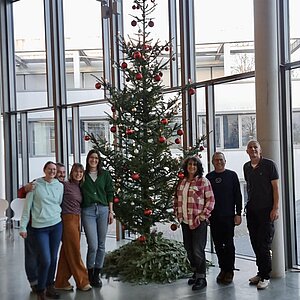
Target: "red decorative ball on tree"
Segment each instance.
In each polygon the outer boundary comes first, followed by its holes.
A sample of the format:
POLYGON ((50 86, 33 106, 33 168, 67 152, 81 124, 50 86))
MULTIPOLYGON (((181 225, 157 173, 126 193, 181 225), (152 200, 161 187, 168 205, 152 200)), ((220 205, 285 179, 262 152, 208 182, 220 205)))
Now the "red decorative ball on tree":
POLYGON ((113 106, 111 106, 111 110, 112 112, 116 112, 116 108, 113 106))
POLYGON ((165 51, 169 51, 169 47, 167 45, 165 48, 165 51))
POLYGON ((200 151, 204 151, 205 149, 203 145, 201 145, 199 149, 200 151))
POLYGON ((151 19, 148 23, 149 27, 153 27, 154 25, 154 23, 151 19))
POLYGON ((137 21, 136 20, 132 20, 131 23, 131 24, 134 28, 137 24, 137 21))
POLYGON ((166 142, 166 138, 164 136, 160 136, 162 137, 159 137, 159 142, 161 143, 165 143, 166 142))
POLYGON ((117 129, 116 126, 112 126, 110 129, 111 132, 114 133, 118 130, 117 129))
POLYGON ((190 96, 194 95, 196 92, 197 91, 193 88, 189 88, 188 92, 190 96))
POLYGON ((135 77, 136 77, 136 80, 140 80, 144 77, 143 76, 141 73, 137 73, 135 77))
POLYGON ((172 223, 170 227, 172 231, 176 231, 178 228, 177 224, 173 223, 173 225, 172 223))
POLYGON ((184 173, 183 172, 179 172, 177 175, 177 176, 179 179, 183 179, 184 177, 184 173))
POLYGON ((158 82, 159 81, 161 80, 161 76, 158 74, 157 73, 154 77, 154 80, 158 82))
POLYGON ((122 69, 126 69, 128 66, 126 62, 122 62, 121 67, 122 69))
POLYGON ((114 197, 113 200, 114 203, 119 203, 120 201, 121 200, 117 197, 114 197))
POLYGON ((161 122, 163 125, 167 125, 168 123, 168 119, 165 118, 161 120, 161 122))
POLYGON ((136 59, 140 59, 141 57, 142 56, 140 51, 136 51, 135 53, 134 51, 133 58, 136 59))
POLYGON ((145 217, 146 216, 150 216, 152 214, 152 210, 150 209, 145 209, 144 212, 145 217))
POLYGON ((134 133, 134 130, 132 129, 126 129, 126 132, 124 132, 128 135, 130 135, 134 133))
POLYGON ((136 181, 140 179, 140 175, 137 173, 133 173, 131 176, 132 179, 136 181))
POLYGON ((178 135, 182 136, 184 133, 185 132, 181 129, 178 129, 177 132, 178 135))
POLYGON ((95 88, 98 89, 102 88, 101 87, 101 83, 100 82, 96 82, 95 84, 95 88))
POLYGON ((85 141, 89 141, 90 140, 90 136, 89 135, 85 135, 84 138, 85 141))
POLYGON ((146 241, 146 237, 143 235, 139 237, 138 240, 139 242, 144 243, 146 241))
POLYGON ((176 138, 175 141, 176 144, 180 144, 181 143, 181 139, 180 138, 176 138))

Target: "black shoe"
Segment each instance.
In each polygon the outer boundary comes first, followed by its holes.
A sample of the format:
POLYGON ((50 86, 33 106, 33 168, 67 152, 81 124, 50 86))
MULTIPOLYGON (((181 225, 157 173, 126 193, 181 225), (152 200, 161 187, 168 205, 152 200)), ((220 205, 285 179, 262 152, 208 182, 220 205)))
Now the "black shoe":
POLYGON ((94 268, 94 272, 92 282, 90 282, 91 286, 94 287, 101 288, 102 286, 102 282, 100 278, 100 273, 101 269, 99 268, 94 268))
POLYGON ((221 270, 216 279, 216 280, 218 283, 222 283, 225 275, 226 274, 224 270, 221 270))
POLYGON ((205 278, 197 278, 194 285, 192 286, 192 290, 200 290, 206 287, 207 286, 207 282, 205 278))
POLYGON ((228 284, 232 283, 234 275, 234 272, 233 271, 229 271, 227 272, 226 272, 223 278, 223 279, 222 283, 227 284, 228 284))
POLYGON ((196 279, 196 274, 194 273, 191 278, 188 279, 188 285, 193 285, 195 283, 196 279))
POLYGON ((46 289, 46 297, 53 299, 59 299, 60 297, 59 293, 57 293, 53 285, 49 286, 46 289))
POLYGON ((37 293, 37 285, 35 284, 36 285, 31 285, 31 292, 35 294, 37 293))

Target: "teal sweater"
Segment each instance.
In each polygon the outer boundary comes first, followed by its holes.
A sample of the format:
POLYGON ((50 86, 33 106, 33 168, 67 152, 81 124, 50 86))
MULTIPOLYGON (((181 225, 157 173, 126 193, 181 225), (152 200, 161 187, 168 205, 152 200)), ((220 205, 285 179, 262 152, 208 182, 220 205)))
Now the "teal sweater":
POLYGON ((20 229, 21 232, 26 232, 26 228, 30 218, 31 213, 31 224, 33 228, 42 228, 52 226, 59 223, 61 220, 61 208, 60 204, 62 203, 64 186, 57 179, 53 179, 50 183, 44 180, 44 178, 38 178, 35 182, 35 189, 31 192, 27 194, 23 212, 21 220, 20 229))
POLYGON ((101 170, 101 172, 98 176, 95 182, 92 179, 89 174, 86 174, 84 182, 81 184, 81 188, 83 196, 82 207, 88 207, 95 203, 99 203, 107 207, 111 201, 112 203, 114 191, 112 179, 110 173, 106 170, 101 170))

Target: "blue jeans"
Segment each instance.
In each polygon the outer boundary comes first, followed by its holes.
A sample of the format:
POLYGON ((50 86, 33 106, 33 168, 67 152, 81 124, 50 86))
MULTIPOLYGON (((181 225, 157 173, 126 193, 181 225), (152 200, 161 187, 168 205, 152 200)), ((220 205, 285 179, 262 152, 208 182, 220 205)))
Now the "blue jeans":
POLYGON ((88 269, 97 268, 102 268, 103 266, 105 254, 105 246, 106 236, 108 228, 108 221, 109 207, 98 204, 94 204, 82 209, 82 221, 87 241, 88 249, 87 254, 86 265, 88 269))
POLYGON ((38 265, 37 252, 35 243, 35 239, 34 235, 33 230, 30 224, 28 224, 27 229, 27 237, 24 241, 25 255, 25 270, 27 278, 31 286, 33 285, 37 285, 38 279, 38 265))
POLYGON ((35 237, 38 255, 38 264, 39 262, 38 271, 38 291, 44 290, 45 288, 54 284, 55 275, 57 260, 57 256, 60 243, 62 235, 62 221, 57 224, 52 226, 41 228, 32 228, 35 237))

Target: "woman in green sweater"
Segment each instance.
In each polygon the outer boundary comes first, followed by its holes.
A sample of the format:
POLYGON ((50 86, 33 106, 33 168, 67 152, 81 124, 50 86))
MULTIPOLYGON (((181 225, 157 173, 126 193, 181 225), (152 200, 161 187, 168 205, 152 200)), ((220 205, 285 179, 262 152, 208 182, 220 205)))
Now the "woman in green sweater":
POLYGON ((105 243, 108 225, 113 222, 113 194, 114 192, 112 179, 110 173, 106 170, 102 169, 100 161, 101 159, 100 154, 97 150, 93 149, 88 152, 86 163, 86 167, 84 180, 81 186, 83 196, 82 209, 82 223, 86 236, 88 248, 86 262, 90 284, 94 287, 101 287, 102 283, 99 275, 104 262, 105 252, 105 243))

